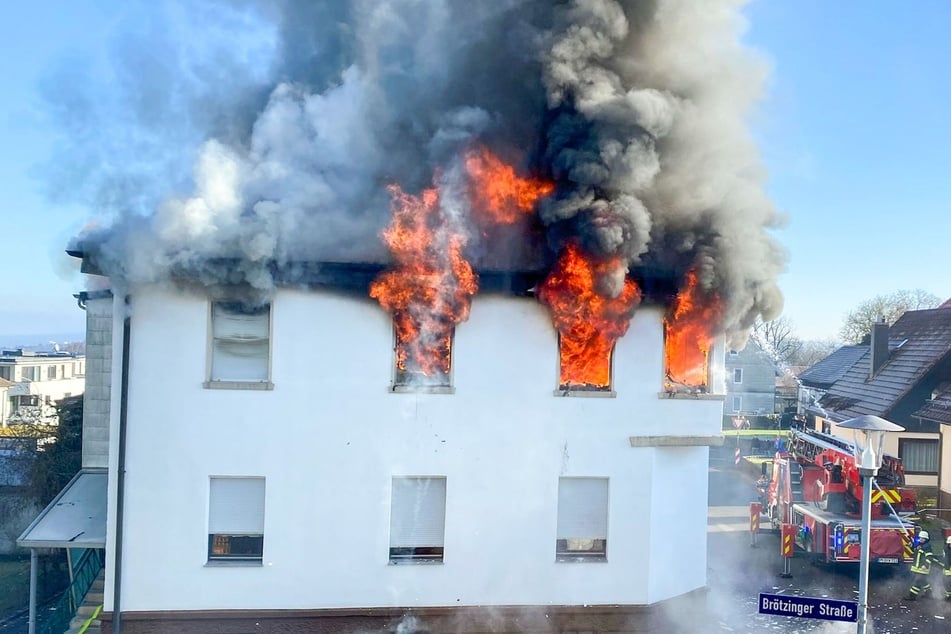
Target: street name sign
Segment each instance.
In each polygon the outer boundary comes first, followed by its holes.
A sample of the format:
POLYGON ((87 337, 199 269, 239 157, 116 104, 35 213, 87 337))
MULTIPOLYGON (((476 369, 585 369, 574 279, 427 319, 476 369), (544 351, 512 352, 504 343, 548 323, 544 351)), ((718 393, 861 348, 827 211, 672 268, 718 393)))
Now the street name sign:
POLYGON ((819 598, 790 596, 760 593, 759 598, 759 613, 776 615, 829 620, 853 622, 857 622, 858 604, 854 601, 844 601, 819 598))

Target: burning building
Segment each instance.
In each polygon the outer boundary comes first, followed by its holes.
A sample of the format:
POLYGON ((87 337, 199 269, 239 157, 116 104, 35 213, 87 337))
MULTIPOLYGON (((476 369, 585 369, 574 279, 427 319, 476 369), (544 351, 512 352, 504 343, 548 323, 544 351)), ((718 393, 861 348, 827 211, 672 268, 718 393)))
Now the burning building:
POLYGON ((108 277, 114 292, 105 630, 199 632, 208 628, 353 632, 392 629, 405 617, 429 631, 624 631, 657 621, 670 603, 705 586, 707 448, 721 440, 723 342, 737 347, 756 316, 772 317, 782 304, 774 280, 784 257, 767 230, 777 224, 742 117, 755 97, 759 66, 737 42, 744 23, 733 1, 715 9, 677 0, 455 3, 388 2, 235 4, 244 22, 259 20, 277 42, 269 72, 281 79, 255 107, 252 126, 221 116, 244 133, 213 134, 197 150, 192 194, 164 197, 145 213, 129 213, 80 237, 72 250, 88 273, 108 277), (347 25, 335 32, 310 33, 330 23, 347 25))

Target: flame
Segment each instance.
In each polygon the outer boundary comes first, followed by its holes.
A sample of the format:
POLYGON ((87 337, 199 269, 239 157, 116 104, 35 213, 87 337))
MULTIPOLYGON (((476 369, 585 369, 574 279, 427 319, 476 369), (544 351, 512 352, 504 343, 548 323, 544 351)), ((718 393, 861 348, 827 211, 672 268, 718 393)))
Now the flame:
POLYGON ((370 294, 393 316, 397 342, 397 372, 417 378, 434 378, 439 382, 447 377, 451 368, 451 347, 454 327, 468 318, 472 297, 478 289, 477 278, 471 266, 461 255, 466 242, 462 234, 453 231, 440 208, 438 191, 434 188, 424 190, 419 196, 409 195, 394 185, 388 188, 392 198, 393 218, 389 227, 381 233, 396 261, 396 267, 380 274, 371 285, 370 294))
POLYGON ((521 178, 517 176, 513 167, 506 164, 486 148, 480 147, 469 150, 465 157, 465 166, 471 182, 470 193, 473 207, 486 216, 492 222, 499 224, 512 224, 531 212, 539 199, 552 193, 555 187, 553 183, 533 178, 521 178))
POLYGON ((675 302, 665 319, 665 357, 668 389, 673 389, 675 385, 703 388, 707 388, 707 364, 709 353, 713 340, 713 328, 721 321, 722 305, 718 295, 706 294, 701 290, 696 272, 692 270, 686 274, 684 287, 679 291, 675 302))
POLYGON ((560 335, 560 389, 583 389, 606 390, 611 388, 611 358, 615 341, 625 334, 634 311, 641 299, 641 293, 635 282, 626 278, 621 293, 613 299, 597 293, 596 284, 600 277, 615 271, 621 265, 619 260, 593 261, 585 256, 577 245, 569 244, 562 253, 554 268, 538 290, 538 299, 549 306, 554 324, 560 335))

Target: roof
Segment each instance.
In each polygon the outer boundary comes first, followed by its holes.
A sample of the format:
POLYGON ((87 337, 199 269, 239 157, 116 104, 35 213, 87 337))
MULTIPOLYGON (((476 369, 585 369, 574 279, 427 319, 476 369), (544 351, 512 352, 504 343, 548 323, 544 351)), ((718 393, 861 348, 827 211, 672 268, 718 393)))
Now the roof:
POLYGON ((914 416, 925 419, 951 425, 951 384, 939 392, 921 408, 915 412, 914 416))
POLYGON ((0 388, 8 388, 14 385, 15 385, 15 383, 4 378, 0 377, 0 388))
POLYGON ((842 420, 866 414, 888 416, 909 392, 918 386, 926 377, 937 386, 941 379, 932 372, 940 364, 941 371, 951 367, 951 308, 932 309, 906 312, 889 330, 889 358, 874 376, 869 378, 870 353, 867 347, 862 354, 828 390, 819 402, 833 420, 842 420))
POLYGON ((26 548, 104 548, 106 531, 107 485, 107 472, 103 470, 81 470, 17 539, 18 546, 26 548))
POLYGON ((810 387, 827 388, 843 377, 846 373, 869 349, 869 345, 846 345, 839 348, 798 375, 800 382, 810 387))

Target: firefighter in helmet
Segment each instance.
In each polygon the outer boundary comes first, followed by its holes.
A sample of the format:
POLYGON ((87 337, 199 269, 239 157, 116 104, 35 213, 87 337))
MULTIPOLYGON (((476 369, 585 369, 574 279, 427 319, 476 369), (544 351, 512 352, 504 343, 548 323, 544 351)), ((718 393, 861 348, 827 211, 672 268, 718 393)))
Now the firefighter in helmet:
POLYGON ((912 576, 912 584, 906 599, 915 601, 918 597, 928 594, 931 590, 930 575, 932 563, 941 566, 941 564, 933 554, 930 542, 930 534, 925 530, 921 530, 917 536, 913 563, 910 569, 912 576))
POLYGON ((951 601, 951 535, 948 535, 945 540, 944 559, 943 583, 944 589, 944 595, 946 600, 951 601))

